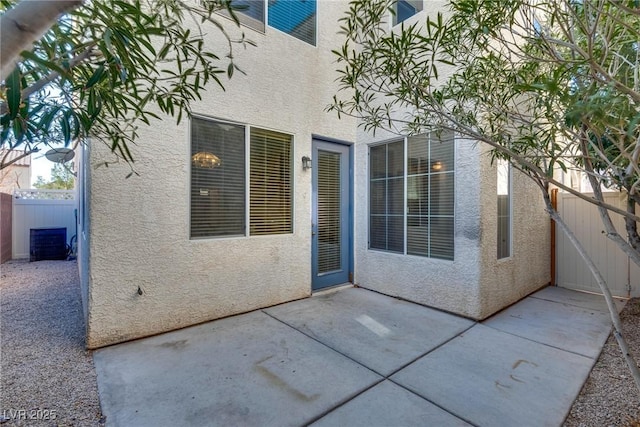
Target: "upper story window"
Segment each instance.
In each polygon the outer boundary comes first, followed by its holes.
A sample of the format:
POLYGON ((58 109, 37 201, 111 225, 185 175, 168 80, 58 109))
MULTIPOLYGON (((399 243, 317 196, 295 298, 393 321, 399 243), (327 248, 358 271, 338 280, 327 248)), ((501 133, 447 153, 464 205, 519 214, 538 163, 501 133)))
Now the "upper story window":
POLYGON ((265 32, 265 0, 233 0, 233 5, 241 8, 235 12, 240 22, 245 25, 262 32, 265 32))
POLYGON ((369 170, 369 248, 441 259, 454 260, 454 150, 453 133, 444 132, 439 136, 435 133, 414 136, 370 147, 369 170))
POLYGON ((286 33, 303 41, 312 45, 316 46, 316 0, 232 0, 232 5, 237 6, 236 15, 241 23, 256 30, 263 32, 265 31, 265 21, 271 27, 286 33))
POLYGON ((191 128, 191 209, 190 238, 241 236, 247 235, 247 221, 250 235, 280 234, 293 233, 292 196, 292 151, 293 139, 291 135, 247 126, 193 117, 191 128), (249 155, 248 162, 245 154, 248 149, 249 155))
POLYGON ((393 7, 394 7, 393 24, 394 26, 404 21, 414 15, 423 10, 423 0, 398 0, 393 7))
POLYGON ((284 32, 312 45, 316 45, 316 0, 268 0, 268 24, 272 27, 284 32))

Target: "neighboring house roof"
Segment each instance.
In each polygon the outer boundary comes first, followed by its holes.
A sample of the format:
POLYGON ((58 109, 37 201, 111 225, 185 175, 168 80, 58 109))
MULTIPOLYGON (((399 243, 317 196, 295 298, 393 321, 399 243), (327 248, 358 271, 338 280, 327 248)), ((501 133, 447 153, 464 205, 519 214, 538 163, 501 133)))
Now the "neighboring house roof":
MULTIPOLYGON (((11 161, 25 154, 25 150, 12 150, 2 149, 0 152, 0 163, 11 163, 11 161)), ((31 157, 32 156, 28 155, 21 158, 11 165, 18 166, 31 166, 31 157)))

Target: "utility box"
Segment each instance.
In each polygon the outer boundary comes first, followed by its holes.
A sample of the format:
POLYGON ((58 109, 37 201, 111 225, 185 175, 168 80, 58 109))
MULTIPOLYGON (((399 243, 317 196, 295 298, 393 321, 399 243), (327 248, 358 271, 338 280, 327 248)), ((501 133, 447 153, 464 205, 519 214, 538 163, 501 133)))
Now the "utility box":
POLYGON ((66 227, 59 228, 34 228, 30 229, 30 261, 51 260, 65 260, 68 254, 66 234, 66 227))

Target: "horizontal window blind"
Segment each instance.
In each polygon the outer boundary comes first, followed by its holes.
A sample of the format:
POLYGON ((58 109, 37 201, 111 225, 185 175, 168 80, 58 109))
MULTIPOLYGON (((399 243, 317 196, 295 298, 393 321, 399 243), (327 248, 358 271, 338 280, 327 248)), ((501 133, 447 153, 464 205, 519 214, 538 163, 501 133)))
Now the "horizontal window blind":
POLYGON ((406 236, 406 254, 452 260, 454 256, 454 183, 455 173, 453 132, 434 133, 407 137, 407 151, 406 162, 404 156, 404 141, 397 141, 370 147, 369 170, 369 212, 370 216, 369 229, 369 248, 404 253, 406 236), (406 168, 406 192, 405 189, 405 166, 406 168))
POLYGON ((292 233, 293 229, 292 214, 292 137, 286 134, 254 128, 250 132, 250 235, 258 235, 292 233))
POLYGON ((268 0, 268 24, 272 27, 284 32, 312 45, 316 45, 316 0, 268 0))
POLYGON ((395 14, 393 18, 393 25, 396 25, 404 21, 417 13, 423 9, 423 0, 399 0, 395 3, 394 10, 395 14))
POLYGON ((191 238, 238 235, 245 235, 245 126, 228 124, 194 117, 191 122, 191 198, 190 231, 191 238), (220 163, 203 164, 193 160, 205 156, 216 156, 220 163))
POLYGON ((236 15, 241 23, 251 28, 264 32, 265 28, 265 0, 233 0, 231 5, 240 7, 235 11, 236 15))
POLYGON ((429 134, 412 136, 408 138, 407 147, 408 152, 407 163, 407 254, 452 260, 454 252, 454 234, 453 230, 454 218, 454 148, 453 135, 450 131, 439 134, 433 132, 429 134))
POLYGON ((505 160, 499 158, 496 164, 497 172, 497 258, 500 259, 511 256, 511 205, 510 182, 511 173, 509 163, 505 160))
POLYGON ((317 208, 318 224, 318 273, 322 274, 341 269, 341 226, 340 222, 341 214, 341 208, 340 197, 341 193, 340 172, 340 154, 326 151, 318 150, 317 166, 318 170, 317 184, 317 196, 318 204, 317 208))
POLYGON ((370 147, 370 184, 369 247, 373 249, 380 249, 395 252, 403 252, 404 247, 404 146, 403 140, 370 147))

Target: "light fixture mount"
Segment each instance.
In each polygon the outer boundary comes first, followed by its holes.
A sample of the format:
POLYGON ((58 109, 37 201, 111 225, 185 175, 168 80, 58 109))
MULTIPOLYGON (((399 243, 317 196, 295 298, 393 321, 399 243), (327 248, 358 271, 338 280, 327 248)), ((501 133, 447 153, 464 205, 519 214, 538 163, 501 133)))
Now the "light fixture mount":
POLYGON ((311 158, 307 156, 303 156, 302 159, 302 164, 303 170, 311 169, 312 167, 312 162, 311 158))

